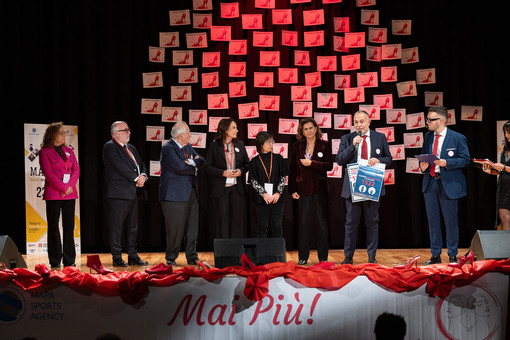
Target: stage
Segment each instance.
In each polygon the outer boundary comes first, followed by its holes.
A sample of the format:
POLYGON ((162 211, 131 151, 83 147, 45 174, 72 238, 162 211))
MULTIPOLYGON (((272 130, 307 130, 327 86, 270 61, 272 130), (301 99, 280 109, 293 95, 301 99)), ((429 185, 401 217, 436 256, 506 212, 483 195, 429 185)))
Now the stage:
MULTIPOLYGON (((424 264, 430 257, 430 249, 379 249, 376 258, 379 264, 390 267, 405 263, 407 259, 417 255, 421 256, 418 265, 424 264)), ((121 270, 129 272, 138 271, 143 271, 145 267, 135 266, 131 266, 124 268, 113 267, 112 262, 111 254, 107 253, 98 254, 104 266, 110 269, 117 271, 121 270)), ((140 253, 140 258, 150 263, 148 267, 161 263, 165 263, 165 256, 164 252, 148 252, 146 253, 140 253)), ((44 263, 49 267, 48 259, 46 255, 22 255, 29 269, 33 269, 36 264, 44 263)), ((330 249, 329 254, 329 261, 338 265, 343 261, 344 257, 343 250, 337 249, 330 249)), ((363 264, 368 262, 368 256, 365 249, 357 249, 353 258, 354 264, 363 264)), ((88 272, 89 270, 86 266, 87 258, 87 254, 81 254, 77 259, 76 264, 78 269, 82 272, 88 272)), ((199 252, 199 258, 214 267, 214 252, 199 252)), ((307 266, 314 265, 319 262, 317 257, 316 250, 311 250, 309 259, 307 266)), ((298 262, 298 256, 297 251, 287 251, 286 254, 287 261, 298 262)), ((184 253, 181 253, 176 261, 178 269, 187 266, 184 253)), ((443 249, 443 261, 447 263, 448 259, 446 253, 446 249, 443 249)), ((459 255, 464 255, 469 249, 459 249, 459 255)), ((127 263, 127 255, 123 254, 124 259, 127 263)))
MULTIPOLYGON (((256 265, 246 258, 241 266, 214 268, 214 253, 199 253, 203 263, 196 266, 187 266, 183 256, 177 259, 177 265, 164 274, 147 274, 144 267, 112 268, 110 254, 100 254, 103 265, 115 271, 109 275, 90 274, 86 265, 87 254, 79 255, 77 267, 68 267, 46 273, 34 269, 36 265, 48 263, 45 258, 26 257, 28 269, 0 270, 0 339, 16 339, 26 337, 45 339, 70 336, 91 340, 107 333, 124 339, 374 339, 374 324, 380 314, 389 313, 403 316, 406 326, 406 339, 505 339, 507 334, 510 260, 483 260, 455 268, 446 263, 429 266, 420 265, 430 257, 428 249, 394 249, 378 251, 378 264, 366 264, 367 256, 363 250, 357 251, 353 265, 338 265, 344 259, 342 250, 331 250, 329 261, 318 264, 315 254, 306 266, 297 266, 297 252, 287 252, 287 262, 256 265), (418 266, 409 268, 395 267, 416 254, 421 256, 418 266)), ((149 268, 164 261, 164 253, 141 253, 140 257, 149 262, 149 268)))

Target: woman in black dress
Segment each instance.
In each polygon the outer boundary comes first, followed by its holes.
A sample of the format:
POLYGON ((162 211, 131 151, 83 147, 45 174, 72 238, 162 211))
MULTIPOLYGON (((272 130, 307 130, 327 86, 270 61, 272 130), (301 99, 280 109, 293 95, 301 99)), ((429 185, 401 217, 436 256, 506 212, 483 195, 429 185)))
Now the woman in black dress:
POLYGON ((286 177, 288 173, 287 164, 281 155, 272 152, 273 148, 274 140, 272 135, 265 131, 260 131, 256 137, 256 146, 258 153, 250 162, 249 180, 253 187, 253 192, 252 197, 255 204, 258 224, 257 227, 257 238, 266 238, 268 234, 268 228, 269 220, 271 220, 272 232, 273 237, 282 238, 282 227, 283 201, 282 195, 285 187, 286 177))
POLYGON ((510 230, 510 121, 507 121, 503 126, 504 140, 504 144, 500 159, 500 162, 489 165, 490 164, 483 164, 483 170, 487 173, 495 175, 499 175, 498 186, 498 194, 497 201, 499 217, 501 222, 501 230, 510 230))

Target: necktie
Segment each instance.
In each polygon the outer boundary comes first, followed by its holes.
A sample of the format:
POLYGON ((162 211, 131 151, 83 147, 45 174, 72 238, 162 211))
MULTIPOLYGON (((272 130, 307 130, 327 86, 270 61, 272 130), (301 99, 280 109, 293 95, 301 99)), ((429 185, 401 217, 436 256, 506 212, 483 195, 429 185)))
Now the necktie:
POLYGON ((363 138, 363 139, 361 147, 361 158, 367 160, 368 160, 368 155, 367 144, 366 139, 367 135, 365 135, 361 137, 363 138))
MULTIPOLYGON (((437 156, 438 143, 439 137, 440 139, 440 134, 435 134, 435 138, 433 146, 433 154, 437 156)), ((430 170, 430 174, 433 178, 435 176, 435 172, 436 166, 434 165, 436 164, 432 165, 430 170)))

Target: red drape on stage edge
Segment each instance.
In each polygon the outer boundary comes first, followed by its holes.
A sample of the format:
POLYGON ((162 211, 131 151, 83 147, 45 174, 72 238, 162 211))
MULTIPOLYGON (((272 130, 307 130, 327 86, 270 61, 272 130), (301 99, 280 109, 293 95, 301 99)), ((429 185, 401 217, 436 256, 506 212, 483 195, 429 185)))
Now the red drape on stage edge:
POLYGON ((200 277, 211 282, 229 275, 235 275, 247 278, 244 294, 251 300, 259 300, 268 294, 268 281, 279 276, 291 279, 308 287, 332 290, 340 289, 359 275, 364 275, 372 282, 384 288, 398 293, 412 291, 427 283, 426 291, 431 296, 446 298, 454 287, 467 285, 489 272, 497 272, 510 274, 510 259, 498 261, 494 260, 475 261, 473 265, 467 264, 460 268, 455 268, 442 264, 406 269, 388 267, 377 264, 347 265, 336 266, 332 263, 323 263, 308 267, 299 266, 292 262, 282 263, 273 263, 261 266, 252 266, 248 259, 248 265, 221 268, 199 269, 190 266, 176 270, 172 274, 164 275, 148 274, 144 272, 116 272, 104 275, 81 272, 75 267, 66 267, 61 271, 52 271, 47 275, 40 275, 38 272, 22 268, 11 270, 0 270, 0 283, 10 282, 26 290, 51 289, 58 285, 65 285, 82 294, 89 295, 94 293, 103 296, 120 296, 127 304, 134 304, 142 301, 148 292, 148 286, 170 286, 186 281, 191 277, 200 277))

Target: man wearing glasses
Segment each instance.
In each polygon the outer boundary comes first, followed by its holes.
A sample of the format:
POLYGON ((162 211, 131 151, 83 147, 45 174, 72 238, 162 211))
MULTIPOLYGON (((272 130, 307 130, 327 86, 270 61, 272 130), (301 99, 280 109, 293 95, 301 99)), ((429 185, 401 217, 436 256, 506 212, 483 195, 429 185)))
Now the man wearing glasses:
POLYGON ((127 124, 122 121, 112 123, 111 130, 112 139, 105 143, 103 150, 103 158, 106 174, 106 188, 105 192, 109 208, 110 244, 113 262, 113 266, 124 267, 131 265, 144 266, 149 264, 139 258, 136 246, 138 227, 138 199, 146 195, 144 185, 148 178, 146 174, 146 167, 134 146, 129 143, 131 133, 127 124), (126 237, 126 250, 128 254, 128 263, 124 262, 121 255, 122 247, 122 233, 125 227, 126 237))
POLYGON ((425 264, 427 265, 441 263, 441 252, 443 244, 441 229, 441 213, 445 222, 446 236, 446 244, 449 262, 457 262, 459 233, 458 226, 458 199, 466 195, 466 182, 463 170, 470 162, 470 157, 466 137, 446 127, 448 113, 445 107, 440 106, 429 108, 426 121, 429 132, 425 135, 421 154, 435 154, 438 159, 432 164, 421 162, 420 167, 424 175, 422 186, 429 225, 432 257, 425 264))

